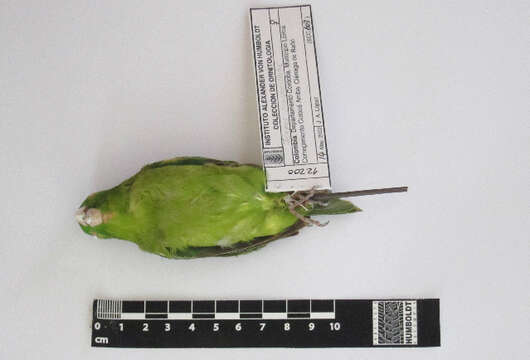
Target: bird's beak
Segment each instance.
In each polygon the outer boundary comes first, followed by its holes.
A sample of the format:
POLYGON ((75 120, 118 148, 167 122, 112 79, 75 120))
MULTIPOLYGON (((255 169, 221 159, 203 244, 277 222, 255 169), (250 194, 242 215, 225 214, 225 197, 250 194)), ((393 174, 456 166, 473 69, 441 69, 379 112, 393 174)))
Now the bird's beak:
POLYGON ((76 219, 79 224, 85 226, 89 226, 93 227, 99 225, 103 223, 103 219, 102 214, 100 210, 95 208, 91 208, 87 209, 84 205, 76 211, 75 216, 76 219))

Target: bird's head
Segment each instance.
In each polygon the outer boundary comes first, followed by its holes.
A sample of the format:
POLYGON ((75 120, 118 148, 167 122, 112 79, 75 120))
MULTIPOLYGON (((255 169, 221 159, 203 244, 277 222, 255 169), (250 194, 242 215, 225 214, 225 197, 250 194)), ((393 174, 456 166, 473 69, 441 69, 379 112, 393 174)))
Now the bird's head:
POLYGON ((105 224, 107 224, 112 217, 112 213, 108 208, 108 191, 102 191, 93 194, 86 198, 77 210, 75 214, 75 218, 85 233, 102 238, 109 237, 107 233, 105 224))
POLYGON ((97 208, 88 208, 85 206, 81 206, 76 212, 75 216, 77 221, 81 226, 90 227, 95 227, 99 225, 103 222, 103 217, 101 211, 97 208))

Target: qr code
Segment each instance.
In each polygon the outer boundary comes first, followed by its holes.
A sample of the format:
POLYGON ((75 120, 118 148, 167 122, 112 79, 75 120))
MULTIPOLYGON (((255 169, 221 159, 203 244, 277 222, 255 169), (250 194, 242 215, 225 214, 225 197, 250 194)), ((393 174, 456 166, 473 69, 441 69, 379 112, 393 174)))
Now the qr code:
POLYGON ((401 300, 397 301, 373 301, 372 306, 373 332, 373 345, 417 345, 417 303, 413 300, 401 300))
POLYGON ((274 149, 272 150, 264 150, 263 153, 263 157, 265 166, 283 165, 284 163, 284 156, 283 149, 274 149))

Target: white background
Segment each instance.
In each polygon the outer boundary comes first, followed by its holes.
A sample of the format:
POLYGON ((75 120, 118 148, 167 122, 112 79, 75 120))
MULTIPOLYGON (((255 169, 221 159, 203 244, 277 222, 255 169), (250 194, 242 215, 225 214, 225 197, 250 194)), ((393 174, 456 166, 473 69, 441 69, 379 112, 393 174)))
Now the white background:
POLYGON ((291 5, 297 1, 84 1, 0 1, 0 187, 2 204, 0 215, 0 358, 5 359, 185 359, 270 359, 277 358, 320 359, 528 359, 530 173, 529 8, 528 1, 312 1, 333 186, 336 191, 408 184, 409 193, 355 199, 364 212, 332 218, 328 227, 306 229, 301 236, 283 240, 249 256, 182 261, 169 260, 139 251, 135 245, 121 240, 96 240, 83 234, 72 218, 76 208, 89 193, 109 187, 134 174, 143 164, 178 155, 197 155, 257 163, 260 158, 248 16, 249 6, 291 5), (255 349, 127 350, 90 348, 91 300, 98 297, 191 299, 297 297, 371 298, 386 297, 441 297, 442 348, 417 349, 255 349))

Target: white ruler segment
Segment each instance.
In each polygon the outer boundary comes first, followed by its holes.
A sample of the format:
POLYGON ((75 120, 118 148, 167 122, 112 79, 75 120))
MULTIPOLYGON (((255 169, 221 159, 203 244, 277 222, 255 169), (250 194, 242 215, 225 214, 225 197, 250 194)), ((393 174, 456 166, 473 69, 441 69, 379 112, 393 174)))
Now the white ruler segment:
POLYGON ((260 126, 263 164, 266 175, 266 190, 270 192, 297 191, 308 190, 314 187, 318 189, 331 189, 323 115, 311 9, 309 5, 288 7, 251 9, 250 14, 260 126))

